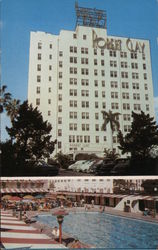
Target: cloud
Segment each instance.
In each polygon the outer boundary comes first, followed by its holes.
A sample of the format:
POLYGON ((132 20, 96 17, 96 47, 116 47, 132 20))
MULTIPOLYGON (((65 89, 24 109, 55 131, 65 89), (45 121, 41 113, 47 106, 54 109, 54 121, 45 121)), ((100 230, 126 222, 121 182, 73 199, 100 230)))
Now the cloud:
POLYGON ((157 124, 158 122, 158 96, 156 97, 154 97, 154 105, 156 117, 157 124))

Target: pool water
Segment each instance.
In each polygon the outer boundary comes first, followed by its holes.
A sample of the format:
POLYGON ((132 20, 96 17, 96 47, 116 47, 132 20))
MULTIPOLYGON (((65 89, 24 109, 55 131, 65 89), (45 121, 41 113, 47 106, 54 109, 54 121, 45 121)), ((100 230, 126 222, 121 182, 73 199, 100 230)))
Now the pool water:
MULTIPOLYGON (((64 217, 63 227, 63 231, 68 234, 72 235, 80 240, 85 243, 90 244, 96 247, 113 248, 129 248, 134 249, 138 248, 145 249, 157 249, 158 245, 158 224, 133 219, 125 218, 118 216, 111 215, 103 213, 97 213, 93 212, 89 213, 84 212, 78 213, 71 213, 64 217)), ((56 217, 49 214, 50 215, 38 215, 37 220, 52 227, 58 226, 56 219, 56 217)))

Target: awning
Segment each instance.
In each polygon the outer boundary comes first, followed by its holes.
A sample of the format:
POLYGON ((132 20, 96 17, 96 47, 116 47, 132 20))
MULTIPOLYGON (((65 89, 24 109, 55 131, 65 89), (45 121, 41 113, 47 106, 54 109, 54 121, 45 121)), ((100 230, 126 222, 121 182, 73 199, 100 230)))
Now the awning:
POLYGON ((48 192, 48 190, 43 188, 2 188, 1 191, 2 194, 15 193, 44 193, 48 192))

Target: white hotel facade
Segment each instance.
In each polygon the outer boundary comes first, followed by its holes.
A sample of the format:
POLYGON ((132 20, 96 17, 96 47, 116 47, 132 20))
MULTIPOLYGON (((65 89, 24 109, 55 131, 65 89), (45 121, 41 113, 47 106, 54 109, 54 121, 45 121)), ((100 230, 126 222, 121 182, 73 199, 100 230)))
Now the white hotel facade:
MULTIPOLYGON (((96 27, 96 25, 87 25, 77 23, 75 31, 61 30, 59 35, 55 35, 43 32, 31 32, 30 45, 29 70, 28 93, 28 101, 39 108, 42 113, 44 120, 48 120, 52 125, 52 138, 57 139, 57 143, 55 153, 61 151, 66 154, 87 153, 95 153, 99 155, 103 154, 104 148, 111 148, 111 136, 109 124, 105 132, 101 128, 103 121, 102 110, 107 111, 118 112, 121 114, 118 118, 120 123, 120 128, 124 134, 130 131, 131 123, 131 115, 132 111, 137 112, 143 111, 155 117, 154 110, 152 76, 150 52, 150 44, 149 40, 123 37, 108 36, 106 26, 102 27, 96 27)), ((118 152, 117 145, 117 130, 113 135, 113 145, 118 152)))

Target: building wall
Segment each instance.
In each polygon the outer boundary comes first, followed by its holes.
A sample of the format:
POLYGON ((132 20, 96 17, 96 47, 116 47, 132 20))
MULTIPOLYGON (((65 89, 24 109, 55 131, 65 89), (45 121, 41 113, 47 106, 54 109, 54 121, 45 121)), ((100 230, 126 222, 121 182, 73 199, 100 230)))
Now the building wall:
POLYGON ((60 191, 79 192, 86 192, 95 193, 93 192, 100 193, 113 193, 113 181, 112 179, 98 178, 91 178, 83 177, 81 178, 77 177, 70 178, 66 177, 60 177, 56 178, 53 178, 53 180, 49 180, 50 190, 55 191, 60 191), (52 183, 54 184, 54 188, 52 188, 52 183))
MULTIPOLYGON (((150 54, 150 45, 148 40, 111 36, 107 36, 106 29, 77 26, 76 31, 61 30, 60 35, 54 35, 42 32, 31 32, 30 43, 29 77, 28 90, 28 100, 42 112, 44 119, 49 121, 53 125, 52 133, 53 139, 57 139, 58 143, 54 153, 61 151, 65 153, 87 152, 91 153, 102 154, 105 148, 111 148, 111 136, 109 124, 106 131, 102 131, 101 128, 103 121, 102 110, 121 113, 119 117, 120 127, 124 134, 130 130, 132 111, 139 112, 142 110, 154 117, 152 77, 150 54), (39 54, 41 54, 41 59, 38 59, 39 54), (131 52, 133 49, 137 53, 131 52)), ((113 133, 114 146, 117 150, 117 131, 113 133)))

